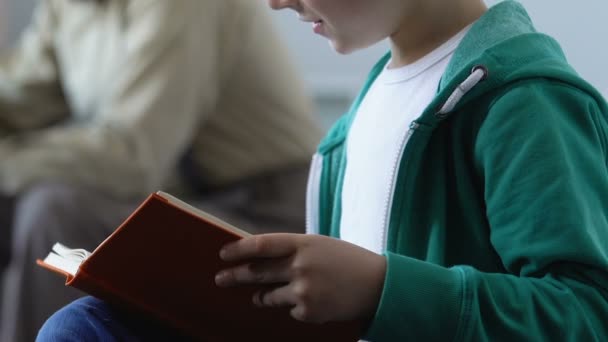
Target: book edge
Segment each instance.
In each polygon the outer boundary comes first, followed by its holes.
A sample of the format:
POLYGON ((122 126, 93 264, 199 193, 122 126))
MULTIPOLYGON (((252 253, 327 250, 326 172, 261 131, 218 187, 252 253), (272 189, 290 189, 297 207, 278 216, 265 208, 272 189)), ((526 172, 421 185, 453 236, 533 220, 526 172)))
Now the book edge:
POLYGON ((37 265, 38 265, 44 268, 60 275, 64 275, 66 278, 66 285, 75 277, 78 272, 76 274, 72 274, 65 270, 56 267, 47 263, 43 260, 41 259, 37 259, 36 261, 37 265))
POLYGON ((186 212, 204 220, 213 224, 219 228, 226 230, 235 234, 240 237, 247 237, 253 235, 213 215, 195 207, 184 201, 168 193, 162 191, 158 191, 154 194, 168 203, 186 212))

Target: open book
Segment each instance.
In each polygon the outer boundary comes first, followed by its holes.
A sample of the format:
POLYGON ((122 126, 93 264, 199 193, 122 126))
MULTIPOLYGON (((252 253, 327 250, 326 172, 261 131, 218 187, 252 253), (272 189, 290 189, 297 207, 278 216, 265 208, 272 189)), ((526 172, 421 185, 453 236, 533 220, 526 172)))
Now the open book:
POLYGON ((81 249, 70 249, 57 242, 45 259, 37 261, 39 265, 66 277, 66 285, 75 287, 123 309, 136 312, 169 325, 185 334, 204 341, 236 341, 253 340, 276 341, 357 341, 359 333, 355 324, 347 322, 318 325, 299 322, 290 317, 288 309, 259 309, 252 304, 252 296, 262 286, 250 286, 234 288, 220 288, 215 285, 214 277, 218 271, 230 266, 219 258, 219 251, 224 244, 251 235, 162 191, 151 195, 102 243, 91 253, 81 249))
MULTIPOLYGON (((60 273, 67 273, 68 276, 75 276, 81 263, 85 261, 92 253, 83 249, 71 249, 58 242, 54 244, 50 253, 43 261, 38 263, 43 267, 48 266, 52 266, 54 271, 61 271, 60 273)), ((214 216, 190 205, 187 203, 167 193, 159 191, 155 194, 150 196, 161 198, 171 205, 191 215, 199 217, 208 223, 210 223, 217 227, 225 230, 239 237, 245 237, 251 235, 247 232, 229 224, 214 216)))

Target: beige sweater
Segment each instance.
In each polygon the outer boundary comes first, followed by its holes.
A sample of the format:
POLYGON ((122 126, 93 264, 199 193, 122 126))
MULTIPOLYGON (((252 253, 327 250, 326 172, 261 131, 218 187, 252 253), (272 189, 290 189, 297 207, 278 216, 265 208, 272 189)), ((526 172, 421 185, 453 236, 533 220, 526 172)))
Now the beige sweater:
POLYGON ((102 2, 77 0, 42 0, 33 21, 16 50, 0 61, 0 192, 16 194, 36 182, 49 181, 73 182, 103 189, 120 196, 140 195, 162 188, 173 177, 176 164, 183 152, 189 149, 206 182, 213 185, 221 185, 302 163, 308 160, 320 136, 310 105, 283 45, 278 41, 263 1, 238 0, 107 0, 102 2))

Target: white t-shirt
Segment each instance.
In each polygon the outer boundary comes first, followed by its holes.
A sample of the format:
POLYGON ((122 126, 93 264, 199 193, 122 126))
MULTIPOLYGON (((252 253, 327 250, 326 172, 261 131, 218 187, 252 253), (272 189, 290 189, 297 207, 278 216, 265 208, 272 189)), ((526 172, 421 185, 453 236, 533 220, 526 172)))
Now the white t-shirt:
POLYGON ((441 78, 447 67, 455 50, 468 30, 467 27, 434 51, 412 64, 396 69, 385 68, 371 87, 361 104, 353 123, 347 139, 347 163, 342 194, 342 211, 340 225, 340 239, 353 243, 377 253, 382 253, 385 249, 388 218, 392 193, 393 179, 410 124, 419 117, 435 96, 441 78))

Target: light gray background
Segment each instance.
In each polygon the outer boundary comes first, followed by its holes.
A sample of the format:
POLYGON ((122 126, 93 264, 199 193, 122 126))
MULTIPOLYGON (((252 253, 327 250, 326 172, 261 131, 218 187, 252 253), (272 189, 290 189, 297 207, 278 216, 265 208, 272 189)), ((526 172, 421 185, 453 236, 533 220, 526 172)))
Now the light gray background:
MULTIPOLYGON (((608 96, 608 23, 605 18, 608 11, 608 0, 586 0, 578 1, 556 0, 522 0, 521 2, 528 10, 538 29, 555 37, 562 45, 570 61, 583 76, 608 96)), ((328 46, 324 39, 314 35, 309 24, 298 23, 293 13, 284 11, 276 14, 277 24, 290 45, 310 84, 323 91, 344 92, 352 91, 360 86, 368 70, 379 56, 386 50, 386 45, 381 44, 374 48, 345 57, 336 55, 328 46)), ((496 0, 485 0, 490 5, 500 2, 496 0)))
MULTIPOLYGON (((608 0, 587 0, 577 1, 555 0, 520 0, 529 11, 539 30, 550 34, 561 42, 570 61, 581 74, 608 97, 608 23, 605 18, 608 11, 608 0)), ((309 85, 316 95, 325 99, 351 97, 361 85, 369 69, 374 63, 387 49, 386 43, 348 56, 340 56, 333 52, 324 39, 313 34, 310 25, 298 22, 293 12, 283 11, 274 14, 277 26, 292 50, 294 58, 302 69, 309 85)), ((31 9, 36 0, 0 0, 4 4, 0 18, 8 18, 5 40, 14 40, 18 33, 28 21, 31 9)), ((485 0, 490 6, 499 0, 485 0)))

